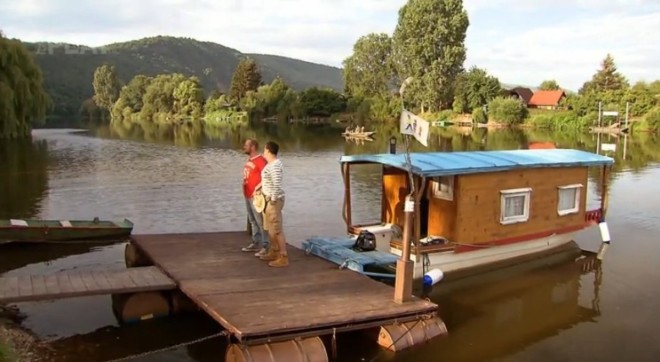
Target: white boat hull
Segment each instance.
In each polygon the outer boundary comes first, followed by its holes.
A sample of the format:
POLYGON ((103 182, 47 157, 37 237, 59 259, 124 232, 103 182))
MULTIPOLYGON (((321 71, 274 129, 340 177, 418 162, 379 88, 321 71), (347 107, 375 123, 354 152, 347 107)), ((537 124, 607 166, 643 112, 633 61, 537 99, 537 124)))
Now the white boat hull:
MULTIPOLYGON (((493 247, 487 247, 482 250, 469 251, 458 253, 451 251, 428 254, 430 264, 426 269, 427 272, 434 269, 439 269, 446 275, 451 273, 466 272, 472 269, 478 269, 490 265, 514 260, 525 256, 537 254, 542 254, 565 245, 574 240, 574 233, 567 233, 565 234, 557 234, 533 240, 511 244, 493 247)), ((414 279, 421 279, 424 273, 423 262, 423 255, 418 262, 414 260, 415 256, 411 254, 411 260, 415 261, 414 272, 414 279)), ((400 256, 401 252, 399 249, 391 248, 392 253, 400 256)))

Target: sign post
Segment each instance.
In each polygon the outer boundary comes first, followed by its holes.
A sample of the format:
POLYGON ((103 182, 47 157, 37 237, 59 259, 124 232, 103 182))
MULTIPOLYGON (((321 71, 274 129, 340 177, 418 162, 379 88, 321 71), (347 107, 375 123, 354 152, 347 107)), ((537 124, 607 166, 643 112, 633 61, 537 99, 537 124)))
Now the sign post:
POLYGON ((405 110, 403 99, 403 94, 405 87, 414 79, 410 77, 405 80, 400 89, 400 94, 402 106, 402 111, 400 119, 400 132, 404 137, 406 164, 408 169, 410 193, 406 196, 404 204, 404 223, 402 241, 402 256, 397 260, 396 269, 395 286, 394 299, 395 303, 403 303, 411 299, 412 295, 412 287, 414 268, 414 263, 410 259, 411 237, 411 229, 415 207, 414 197, 415 193, 415 186, 412 169, 412 164, 410 156, 409 137, 413 137, 425 146, 428 146, 429 122, 405 110))

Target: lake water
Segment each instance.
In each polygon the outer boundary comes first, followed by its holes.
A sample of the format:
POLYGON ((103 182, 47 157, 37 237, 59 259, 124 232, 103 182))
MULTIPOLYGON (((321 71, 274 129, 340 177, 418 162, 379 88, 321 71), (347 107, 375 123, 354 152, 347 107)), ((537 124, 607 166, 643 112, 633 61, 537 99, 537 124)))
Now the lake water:
MULTIPOLYGON (((413 150, 466 150, 527 148, 533 142, 553 142, 559 147, 592 151, 615 146, 615 151, 598 151, 615 158, 608 221, 613 241, 602 267, 595 269, 573 261, 573 255, 559 255, 462 281, 437 284, 429 297, 440 305, 440 314, 449 329, 449 336, 395 355, 381 351, 378 346, 358 333, 338 336, 339 361, 471 361, 660 360, 660 271, 656 268, 660 251, 660 185, 660 139, 644 134, 620 137, 579 134, 555 134, 532 131, 487 131, 483 129, 463 134, 449 130, 434 130, 428 149, 414 143, 413 150)), ((376 140, 360 144, 340 138, 340 128, 266 125, 205 129, 195 126, 161 129, 133 127, 98 128, 91 130, 35 130, 31 142, 0 142, 0 218, 72 218, 131 219, 135 224, 134 234, 199 231, 242 230, 246 224, 241 189, 241 169, 246 157, 239 150, 245 136, 280 142, 288 204, 284 211, 289 242, 296 245, 310 235, 342 235, 341 209, 343 189, 338 160, 342 154, 386 152, 394 128, 379 127, 376 140)), ((217 324, 204 315, 180 316, 119 327, 113 314, 109 295, 33 303, 16 304, 26 317, 22 324, 52 345, 60 361, 103 361, 173 345, 217 332, 217 324)), ((124 267, 124 243, 105 245, 2 245, 0 269, 5 275, 45 272, 97 267, 124 267)), ((357 221, 379 217, 379 178, 373 167, 357 168, 352 177, 357 221)), ((142 361, 217 361, 223 359, 225 344, 212 340, 136 359, 142 361)), ((601 241, 597 229, 580 232, 576 241, 582 249, 596 251, 601 241)))

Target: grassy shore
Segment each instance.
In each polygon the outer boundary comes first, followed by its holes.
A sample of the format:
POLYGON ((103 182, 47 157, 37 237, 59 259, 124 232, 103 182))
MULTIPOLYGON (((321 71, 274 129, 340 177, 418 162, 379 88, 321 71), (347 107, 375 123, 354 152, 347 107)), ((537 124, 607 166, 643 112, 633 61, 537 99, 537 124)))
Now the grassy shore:
POLYGON ((0 305, 0 362, 39 362, 52 360, 53 352, 46 344, 40 341, 28 331, 22 328, 19 323, 21 316, 16 310, 0 305))
POLYGON ((0 343, 0 362, 12 362, 17 360, 13 351, 4 341, 5 340, 1 340, 0 343))

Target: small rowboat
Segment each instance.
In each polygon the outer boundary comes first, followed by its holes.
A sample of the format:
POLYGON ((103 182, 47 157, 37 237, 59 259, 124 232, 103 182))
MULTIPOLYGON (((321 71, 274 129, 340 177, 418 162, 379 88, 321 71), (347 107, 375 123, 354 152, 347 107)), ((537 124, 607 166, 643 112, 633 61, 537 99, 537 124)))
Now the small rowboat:
POLYGON ((344 132, 343 131, 342 136, 349 138, 347 137, 354 138, 369 138, 373 136, 376 132, 374 131, 369 131, 367 132, 344 132))
POLYGON ((95 218, 92 220, 48 220, 26 219, 0 219, 0 243, 17 242, 51 242, 84 241, 116 239, 122 239, 128 237, 131 233, 134 225, 130 220, 126 219, 120 222, 106 221, 95 218))

